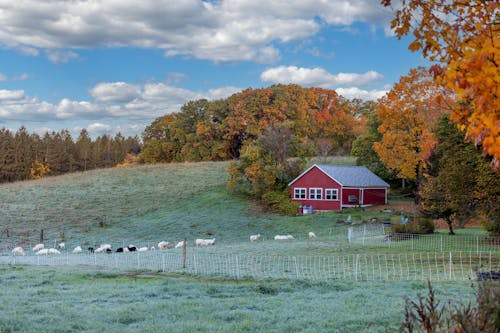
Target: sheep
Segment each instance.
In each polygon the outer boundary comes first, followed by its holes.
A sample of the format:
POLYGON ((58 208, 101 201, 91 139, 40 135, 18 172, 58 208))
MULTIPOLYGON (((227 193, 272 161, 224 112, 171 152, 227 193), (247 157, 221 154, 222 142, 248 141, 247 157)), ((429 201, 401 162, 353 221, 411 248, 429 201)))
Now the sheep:
POLYGON ((184 247, 184 245, 185 241, 183 240, 179 242, 175 245, 175 248, 179 248, 184 247))
POLYGON ((311 231, 308 233, 308 237, 311 238, 316 238, 316 234, 314 232, 311 231))
POLYGON ((116 249, 116 252, 119 253, 123 253, 124 252, 124 248, 122 247, 120 247, 116 249))
POLYGON ((73 249, 72 253, 76 254, 78 253, 82 253, 83 250, 82 250, 81 246, 77 246, 73 249))
POLYGON ((44 249, 44 244, 38 244, 34 246, 32 250, 34 251, 32 252, 37 252, 41 250, 42 249, 44 249))
POLYGON ((54 248, 49 248, 47 252, 47 254, 60 254, 62 253, 58 250, 54 248))
POLYGON ((21 247, 14 247, 16 248, 12 249, 12 254, 15 255, 20 255, 24 256, 25 254, 25 252, 23 248, 21 247))
POLYGON ((250 237, 250 241, 253 242, 259 240, 259 238, 262 236, 259 234, 255 234, 257 235, 251 235, 250 237))
POLYGON ((274 239, 277 240, 290 240, 295 238, 291 235, 275 235, 274 239))
POLYGON ((95 251, 94 252, 94 247, 88 247, 88 249, 87 249, 89 253, 94 253, 95 251))
POLYGON ((136 250, 139 252, 143 252, 148 251, 148 247, 141 247, 136 250))
POLYGON ((96 250, 95 248, 95 252, 99 253, 101 252, 105 252, 110 253, 111 251, 112 246, 109 244, 101 244, 96 250))
POLYGON ((150 249, 151 251, 155 250, 155 246, 151 246, 150 249))
POLYGON ((159 250, 164 250, 168 249, 169 245, 169 242, 167 241, 162 241, 160 242, 159 242, 157 246, 159 250))
POLYGON ((196 239, 195 241, 195 245, 198 246, 205 246, 214 245, 215 243, 215 238, 211 239, 196 239))
POLYGON ((49 249, 40 249, 40 250, 36 252, 36 255, 48 255, 49 249))
POLYGON ((57 248, 61 250, 64 249, 65 249, 65 244, 66 243, 62 242, 58 244, 57 247, 57 248))
POLYGON ((137 251, 137 247, 133 245, 130 245, 126 248, 128 248, 128 251, 132 252, 137 251))

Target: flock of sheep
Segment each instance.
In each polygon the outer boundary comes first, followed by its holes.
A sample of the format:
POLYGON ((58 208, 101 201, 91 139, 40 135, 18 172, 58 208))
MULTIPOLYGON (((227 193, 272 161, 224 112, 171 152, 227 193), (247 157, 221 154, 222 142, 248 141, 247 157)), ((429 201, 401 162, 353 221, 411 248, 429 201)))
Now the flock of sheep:
MULTIPOLYGON (((157 247, 153 246, 149 247, 138 247, 131 245, 124 247, 120 247, 116 249, 116 253, 136 252, 143 252, 151 250, 166 250, 172 247, 168 241, 162 241, 157 244, 157 247)), ((58 244, 57 248, 45 248, 44 244, 36 244, 31 250, 37 255, 61 254, 60 250, 65 249, 65 243, 63 242, 58 244)), ((111 244, 101 244, 98 248, 88 247, 87 250, 90 253, 113 253, 111 244)), ((211 239, 195 239, 195 246, 199 247, 215 245, 215 238, 211 239)), ((12 255, 20 255, 24 256, 26 253, 22 247, 19 246, 12 249, 12 255)), ((295 239, 293 236, 288 234, 289 235, 275 235, 273 240, 291 240, 295 239)), ((181 248, 188 244, 183 240, 176 243, 172 248, 181 248)), ((71 252, 75 254, 82 253, 83 251, 82 246, 76 246, 71 252)), ((250 235, 250 241, 254 242, 259 240, 261 236, 260 234, 250 235)), ((308 233, 308 238, 314 238, 317 236, 312 231, 308 233)))

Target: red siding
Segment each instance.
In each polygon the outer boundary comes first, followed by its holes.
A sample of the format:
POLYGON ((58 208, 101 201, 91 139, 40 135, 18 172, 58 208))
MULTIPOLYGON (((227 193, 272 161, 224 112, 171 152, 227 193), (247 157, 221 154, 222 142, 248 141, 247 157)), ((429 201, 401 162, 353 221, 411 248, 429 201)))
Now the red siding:
POLYGON ((353 206, 358 205, 361 203, 359 202, 361 199, 360 194, 360 190, 357 188, 345 188, 343 189, 342 198, 342 204, 345 205, 349 206, 349 205, 353 206), (349 202, 349 196, 355 196, 357 200, 355 201, 357 202, 349 202))
POLYGON ((321 171, 316 167, 314 167, 303 175, 292 184, 291 189, 291 193, 292 201, 301 203, 303 205, 312 206, 314 210, 341 210, 340 204, 341 186, 331 178, 321 171), (332 200, 309 200, 309 188, 321 188, 323 189, 322 193, 323 199, 325 198, 325 189, 328 188, 338 189, 339 200, 333 201, 332 200), (294 195, 294 188, 306 188, 306 199, 297 200, 293 199, 294 195))
POLYGON ((386 204, 386 196, 385 189, 364 189, 363 198, 364 198, 363 203, 364 204, 376 205, 379 204, 386 204))

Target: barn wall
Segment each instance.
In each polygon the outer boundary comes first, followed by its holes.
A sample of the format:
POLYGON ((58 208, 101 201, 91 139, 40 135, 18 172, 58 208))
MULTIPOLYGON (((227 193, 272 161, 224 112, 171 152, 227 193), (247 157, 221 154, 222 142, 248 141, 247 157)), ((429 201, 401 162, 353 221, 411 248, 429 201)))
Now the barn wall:
POLYGON ((386 189, 378 188, 380 189, 375 189, 371 188, 371 189, 366 188, 368 189, 364 189, 364 195, 363 193, 364 200, 364 204, 376 205, 381 204, 386 204, 386 189))
POLYGON ((340 204, 341 186, 328 176, 316 167, 314 167, 305 174, 294 182, 291 187, 291 193, 292 201, 297 202, 303 205, 311 206, 312 204, 314 210, 333 210, 337 211, 341 209, 340 204), (309 200, 309 188, 323 188, 323 199, 325 196, 325 188, 331 188, 338 189, 339 200, 335 201, 329 200, 309 200), (306 195, 307 199, 297 200, 293 199, 295 188, 306 188, 307 192, 306 195))
POLYGON ((343 188, 342 193, 342 203, 343 205, 352 206, 359 205, 359 200, 361 200, 360 191, 360 189, 356 188, 343 188), (357 201, 355 202, 349 202, 349 195, 354 195, 357 199, 357 201))

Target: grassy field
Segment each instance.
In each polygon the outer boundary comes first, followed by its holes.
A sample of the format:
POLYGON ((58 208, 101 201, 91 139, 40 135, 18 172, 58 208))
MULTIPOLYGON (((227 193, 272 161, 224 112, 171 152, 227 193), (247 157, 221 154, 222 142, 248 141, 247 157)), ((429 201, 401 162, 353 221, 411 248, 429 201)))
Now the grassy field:
MULTIPOLYGON (((39 331, 62 332, 86 331, 91 332, 213 332, 394 332, 403 317, 404 298, 425 291, 425 282, 376 282, 330 281, 320 282, 280 280, 216 280, 184 275, 171 275, 152 272, 98 272, 80 267, 49 268, 11 265, 0 267, 0 332, 32 332, 39 331)), ((44 230, 46 243, 53 244, 64 239, 70 248, 76 245, 110 243, 117 247, 124 244, 151 245, 161 240, 176 241, 186 238, 191 242, 196 238, 217 238, 217 246, 207 249, 207 253, 271 255, 319 255, 365 253, 398 253, 411 251, 403 248, 372 246, 352 246, 347 243, 347 227, 342 222, 349 214, 356 224, 374 217, 383 220, 396 219, 405 212, 385 213, 379 209, 369 210, 352 209, 341 213, 326 213, 292 217, 283 217, 264 213, 251 201, 228 193, 225 184, 227 162, 207 162, 140 166, 130 168, 99 170, 34 181, 0 185, 0 248, 9 249, 14 245, 30 246, 37 242, 40 229, 44 230), (270 241, 275 234, 293 234, 297 241, 280 243, 270 241), (255 244, 249 243, 248 236, 256 233, 262 233, 262 242, 255 244), (314 241, 306 240, 307 231, 314 231, 319 237, 314 241)), ((471 299, 472 289, 464 282, 447 283, 436 282, 437 294, 452 301, 471 299)))
MULTIPOLYGON (((405 298, 409 295, 415 297, 417 293, 426 294, 426 282, 369 282, 357 283, 347 282, 315 283, 304 281, 244 281, 196 279, 181 275, 169 276, 135 272, 119 274, 111 272, 97 272, 80 269, 59 269, 18 266, 0 267, 1 296, 0 309, 0 332, 73 332, 77 331, 94 332, 398 332, 398 324, 402 319, 405 298)), ((464 283, 435 283, 439 299, 457 302, 471 297, 474 290, 464 283)))

